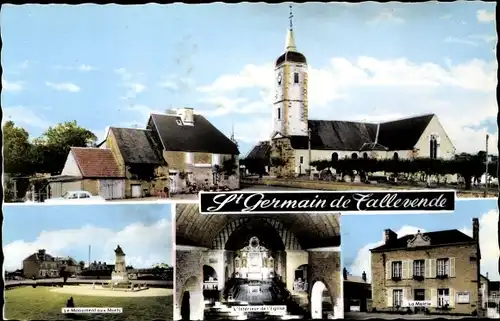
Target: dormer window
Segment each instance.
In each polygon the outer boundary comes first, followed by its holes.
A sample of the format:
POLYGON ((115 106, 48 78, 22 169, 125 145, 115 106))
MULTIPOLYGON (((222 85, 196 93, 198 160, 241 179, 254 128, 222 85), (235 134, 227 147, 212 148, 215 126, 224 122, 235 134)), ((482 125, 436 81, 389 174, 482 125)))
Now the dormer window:
POLYGON ((294 75, 294 83, 297 84, 299 83, 299 73, 295 72, 294 75))
POLYGON ((176 121, 177 125, 182 126, 183 124, 183 123, 180 119, 176 119, 176 121))

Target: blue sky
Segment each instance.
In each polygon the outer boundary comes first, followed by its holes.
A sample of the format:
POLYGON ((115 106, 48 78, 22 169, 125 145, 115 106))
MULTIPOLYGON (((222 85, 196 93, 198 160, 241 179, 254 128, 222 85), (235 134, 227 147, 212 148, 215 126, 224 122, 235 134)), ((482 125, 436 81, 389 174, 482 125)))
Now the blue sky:
POLYGON ((345 215, 341 217, 342 255, 343 265, 354 275, 360 275, 364 270, 369 276, 369 249, 381 245, 384 229, 393 229, 400 237, 409 234, 414 234, 419 230, 428 232, 441 230, 458 229, 472 236, 472 218, 479 218, 480 228, 480 245, 482 253, 481 268, 481 274, 489 273, 490 279, 500 281, 500 276, 498 272, 498 261, 499 253, 497 237, 498 209, 496 199, 460 200, 456 202, 456 208, 454 213, 432 214, 370 215, 361 217, 357 215, 345 215))
MULTIPOLYGON (((188 106, 205 115, 225 134, 230 135, 233 123, 243 154, 258 140, 269 138, 274 78, 272 63, 283 51, 288 19, 288 4, 242 4, 101 6, 88 4, 76 6, 60 5, 3 6, 1 13, 3 84, 2 100, 5 116, 23 126, 34 136, 38 136, 49 126, 62 121, 76 120, 103 138, 106 126, 144 127, 149 112, 188 106)), ((471 2, 400 4, 367 2, 358 4, 333 3, 329 4, 312 3, 294 5, 294 25, 298 50, 307 56, 310 67, 310 116, 316 119, 385 120, 431 112, 436 113, 459 151, 478 151, 487 131, 497 137, 494 119, 497 108, 495 95, 496 77, 494 3, 471 2)))
POLYGON ((105 261, 109 263, 114 263, 114 254, 113 249, 119 244, 127 255, 127 264, 131 264, 135 267, 148 267, 157 263, 172 263, 172 221, 171 206, 167 204, 121 205, 54 206, 34 205, 20 206, 4 205, 3 241, 6 270, 20 268, 23 259, 41 248, 45 248, 49 254, 56 256, 70 256, 78 260, 88 261, 88 246, 91 245, 91 261, 105 261))

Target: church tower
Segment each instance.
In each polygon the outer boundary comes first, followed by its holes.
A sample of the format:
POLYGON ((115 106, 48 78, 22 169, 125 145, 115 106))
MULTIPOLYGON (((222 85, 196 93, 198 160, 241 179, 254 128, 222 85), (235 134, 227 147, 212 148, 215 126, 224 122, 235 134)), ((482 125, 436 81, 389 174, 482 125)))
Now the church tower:
POLYGON ((276 60, 275 67, 275 95, 272 116, 273 120, 272 131, 273 135, 279 133, 284 136, 308 136, 308 96, 307 92, 308 76, 308 68, 305 56, 297 51, 294 37, 293 26, 293 20, 292 8, 290 5, 290 24, 286 39, 285 52, 276 60))

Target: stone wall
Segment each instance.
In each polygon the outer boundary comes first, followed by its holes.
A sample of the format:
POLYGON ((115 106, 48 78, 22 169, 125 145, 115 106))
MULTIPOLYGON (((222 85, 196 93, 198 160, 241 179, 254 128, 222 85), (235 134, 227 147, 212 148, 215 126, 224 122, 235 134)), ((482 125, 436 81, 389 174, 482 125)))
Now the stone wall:
MULTIPOLYGON (((459 292, 470 292, 470 304, 454 304, 450 313, 463 313, 468 314, 473 312, 476 308, 478 298, 479 284, 477 278, 478 266, 476 245, 461 245, 459 246, 434 248, 419 250, 407 250, 393 251, 382 253, 372 253, 371 259, 372 281, 372 289, 373 307, 379 311, 388 310, 392 310, 388 303, 388 289, 398 288, 399 289, 408 289, 407 300, 413 300, 413 291, 410 289, 425 289, 426 300, 431 301, 431 289, 445 288, 452 289, 454 293, 459 292), (438 258, 454 258, 454 274, 446 279, 439 279, 435 277, 426 278, 422 281, 413 280, 413 273, 406 278, 398 281, 394 281, 386 275, 386 270, 391 261, 418 260, 435 259, 438 258)), ((432 307, 430 308, 431 312, 435 311, 436 305, 434 302, 432 307)))
POLYGON ((95 196, 99 195, 99 187, 98 180, 94 179, 84 179, 82 182, 82 189, 90 193, 95 196))
POLYGON ((127 175, 125 163, 117 144, 112 130, 109 130, 109 132, 105 143, 106 147, 110 149, 113 155, 120 170, 120 174, 124 177, 128 176, 127 175))
MULTIPOLYGON (((181 319, 181 306, 183 293, 187 290, 192 290, 186 288, 187 282, 193 277, 195 277, 197 282, 196 287, 196 291, 199 291, 198 295, 202 295, 203 279, 203 260, 204 252, 201 250, 191 250, 187 251, 176 249, 175 290, 175 297, 174 302, 175 306, 174 317, 177 321, 181 319)), ((203 314, 203 305, 200 309, 203 314)))
POLYGON ((278 158, 284 161, 286 164, 278 166, 272 165, 270 169, 270 175, 273 176, 284 177, 295 176, 295 152, 291 145, 290 139, 286 137, 281 138, 276 138, 271 141, 271 158, 278 158))
POLYGON ((336 251, 310 251, 309 254, 308 278, 309 282, 309 299, 311 303, 311 291, 316 281, 322 281, 326 286, 332 303, 335 307, 335 314, 343 313, 343 299, 341 294, 342 290, 341 261, 340 263, 340 252, 336 251))

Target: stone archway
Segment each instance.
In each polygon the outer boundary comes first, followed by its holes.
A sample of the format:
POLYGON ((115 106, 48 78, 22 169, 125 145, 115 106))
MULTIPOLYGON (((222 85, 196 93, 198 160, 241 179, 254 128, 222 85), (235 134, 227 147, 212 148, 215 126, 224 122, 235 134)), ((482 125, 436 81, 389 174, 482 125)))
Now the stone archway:
POLYGON ((311 311, 311 319, 323 319, 323 301, 324 291, 328 291, 326 285, 322 281, 318 280, 313 283, 311 291, 310 301, 311 311))
POLYGON ((203 294, 201 288, 201 283, 199 279, 195 276, 191 276, 185 283, 183 287, 180 299, 181 305, 180 312, 182 320, 203 320, 204 305, 203 298, 203 294))
POLYGON ((204 282, 212 280, 213 281, 218 280, 218 278, 216 270, 211 266, 207 265, 203 265, 203 280, 204 282))

